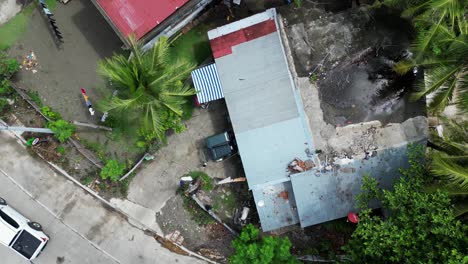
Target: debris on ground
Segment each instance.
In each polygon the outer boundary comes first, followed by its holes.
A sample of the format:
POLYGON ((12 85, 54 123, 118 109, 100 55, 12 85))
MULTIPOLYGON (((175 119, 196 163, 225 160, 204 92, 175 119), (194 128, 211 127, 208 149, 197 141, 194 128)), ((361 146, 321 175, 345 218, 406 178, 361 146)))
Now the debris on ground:
POLYGON ((288 170, 292 173, 298 173, 306 171, 311 169, 315 167, 315 163, 311 160, 309 159, 305 161, 302 160, 298 158, 295 158, 288 166, 288 170))
POLYGON ((32 71, 34 73, 38 72, 35 69, 38 64, 37 59, 37 58, 34 52, 31 50, 28 55, 25 55, 23 59, 22 64, 19 68, 23 68, 28 71, 32 71))
POLYGON ((224 261, 226 258, 220 253, 217 250, 213 249, 205 248, 201 248, 198 253, 213 260, 220 261, 224 261))
POLYGON ((175 231, 170 233, 165 236, 165 238, 179 245, 183 245, 182 244, 184 240, 183 236, 181 235, 180 231, 176 230, 175 231))
POLYGON ((245 182, 246 180, 246 178, 245 177, 233 178, 229 177, 227 178, 226 178, 222 180, 217 182, 217 185, 225 184, 229 183, 238 182, 245 182))

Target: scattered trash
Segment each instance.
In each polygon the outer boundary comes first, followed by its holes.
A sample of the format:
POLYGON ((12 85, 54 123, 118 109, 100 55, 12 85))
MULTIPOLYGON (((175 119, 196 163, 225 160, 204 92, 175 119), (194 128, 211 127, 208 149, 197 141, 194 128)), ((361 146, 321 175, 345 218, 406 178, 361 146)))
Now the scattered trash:
POLYGON ((165 238, 171 241, 176 244, 181 245, 183 245, 182 244, 184 240, 183 236, 181 235, 180 231, 177 230, 173 232, 166 235, 165 238))
POLYGON ((218 182, 217 181, 217 185, 226 184, 226 183, 241 182, 245 182, 246 180, 246 178, 245 177, 241 177, 232 179, 233 178, 229 177, 227 178, 226 178, 218 182))
POLYGON ((211 259, 216 260, 225 260, 225 258, 222 254, 218 252, 214 249, 201 248, 199 251, 200 254, 211 259))
POLYGON ((297 158, 295 158, 288 166, 288 170, 293 173, 298 173, 306 171, 311 169, 315 167, 315 163, 311 160, 302 161, 301 159, 297 158))
POLYGON ((233 223, 241 227, 245 226, 248 222, 249 218, 248 218, 250 210, 250 208, 248 207, 243 207, 242 210, 238 210, 237 208, 234 214, 233 223))
POLYGON ((353 212, 349 212, 351 213, 348 213, 347 217, 348 221, 353 223, 356 224, 359 222, 359 218, 357 214, 353 212))
POLYGON ((443 127, 442 125, 438 125, 437 127, 436 125, 436 130, 438 134, 439 137, 443 138, 443 127))
POLYGON ((190 176, 183 176, 185 177, 181 177, 180 180, 180 187, 184 186, 187 183, 191 183, 193 180, 194 179, 190 176))
POLYGON ((34 73, 38 72, 35 69, 35 68, 38 64, 36 55, 35 54, 31 49, 29 53, 29 54, 25 56, 22 62, 21 68, 25 67, 24 68, 24 69, 29 71, 30 70, 34 73))

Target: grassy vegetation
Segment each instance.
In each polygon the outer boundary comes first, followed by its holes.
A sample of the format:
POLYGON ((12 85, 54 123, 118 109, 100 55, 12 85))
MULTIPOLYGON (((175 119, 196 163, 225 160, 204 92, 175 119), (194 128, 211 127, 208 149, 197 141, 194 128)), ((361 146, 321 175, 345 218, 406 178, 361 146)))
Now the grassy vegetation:
MULTIPOLYGON (((0 27, 0 50, 6 50, 19 39, 26 30, 30 19, 33 12, 37 5, 37 1, 34 1, 31 3, 19 13, 9 21, 0 27)), ((53 11, 57 7, 58 1, 56 0, 44 0, 49 10, 53 11)))
POLYGON ((35 8, 35 4, 31 4, 25 8, 13 18, 9 21, 0 27, 0 50, 5 50, 7 49, 18 40, 21 35, 26 31, 28 24, 30 18, 35 8))
POLYGON ((43 2, 45 2, 48 9, 52 11, 55 9, 58 3, 58 0, 46 0, 43 2))
POLYGON ((182 195, 183 201, 183 205, 191 217, 191 219, 195 221, 198 225, 206 225, 212 223, 216 222, 215 221, 209 214, 199 207, 199 205, 189 197, 182 195))
POLYGON ((177 58, 182 57, 193 63, 198 65, 211 55, 211 51, 207 34, 207 32, 212 28, 208 25, 204 24, 200 24, 192 29, 186 33, 175 38, 171 44, 172 48, 171 55, 171 60, 176 60, 177 58))
POLYGON ((206 191, 210 191, 214 189, 213 181, 210 176, 209 177, 206 173, 199 171, 192 171, 188 173, 193 179, 195 181, 198 179, 200 179, 201 183, 201 188, 206 191))
POLYGON ((33 102, 35 102, 39 107, 43 107, 43 104, 37 91, 27 91, 27 94, 33 102))

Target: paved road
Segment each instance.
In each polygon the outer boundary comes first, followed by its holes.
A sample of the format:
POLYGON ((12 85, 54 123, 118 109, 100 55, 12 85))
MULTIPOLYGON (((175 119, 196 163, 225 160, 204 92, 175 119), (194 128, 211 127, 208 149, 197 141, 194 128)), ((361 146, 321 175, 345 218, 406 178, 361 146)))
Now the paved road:
MULTIPOLYGON (((34 263, 118 263, 114 259, 92 245, 84 238, 58 219, 41 204, 34 200, 26 193, 21 188, 16 185, 0 170, 0 194, 10 205, 30 219, 41 223, 44 227, 46 232, 51 238, 50 242, 41 255, 34 263)), ((28 263, 23 258, 5 247, 0 246, 0 255, 5 262, 9 264, 18 263, 28 263)))
MULTIPOLYGON (((108 209, 98 200, 85 192, 62 176, 58 175, 40 160, 34 158, 8 134, 0 131, 0 194, 14 207, 30 219, 41 223, 44 227, 45 232, 51 237, 51 241, 42 254, 34 263, 60 264, 65 263, 136 263, 140 264, 151 263, 203 263, 196 259, 175 254, 164 248, 149 235, 120 215, 108 209)), ((20 257, 0 246, 0 263, 26 263, 20 257)))

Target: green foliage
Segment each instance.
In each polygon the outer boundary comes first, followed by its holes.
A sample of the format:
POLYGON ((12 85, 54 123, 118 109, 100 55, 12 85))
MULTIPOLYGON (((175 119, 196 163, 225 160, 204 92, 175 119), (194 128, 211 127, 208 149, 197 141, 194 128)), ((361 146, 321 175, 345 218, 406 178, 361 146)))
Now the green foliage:
POLYGON ((454 213, 458 216, 468 212, 468 159, 468 122, 457 122, 446 118, 440 117, 444 128, 443 139, 434 133, 431 136, 432 149, 429 153, 430 161, 430 169, 431 175, 435 176, 436 180, 432 182, 430 186, 425 189, 432 192, 435 190, 440 189, 448 193, 454 201, 455 208, 454 213))
POLYGON ((17 41, 26 30, 29 22, 30 17, 35 9, 35 4, 30 4, 25 8, 18 14, 6 23, 1 25, 0 30, 0 50, 5 50, 9 48, 13 44, 17 41))
POLYGON ((443 0, 383 0, 385 5, 403 10, 402 17, 411 18, 417 31, 417 35, 412 47, 415 57, 401 61, 394 68, 399 73, 405 73, 416 66, 423 67, 425 71, 425 78, 419 85, 418 91, 413 94, 413 99, 417 100, 429 94, 434 93, 429 109, 434 113, 441 113, 449 103, 455 102, 462 113, 468 112, 468 75, 466 74, 468 50, 468 24, 465 13, 467 9, 468 2, 464 0, 453 0, 449 1, 443 0))
POLYGON ((42 106, 41 109, 42 114, 47 117, 54 121, 58 120, 62 118, 60 114, 60 113, 54 111, 48 106, 42 106))
POLYGON ((300 8, 302 5, 302 0, 294 0, 294 5, 298 8, 300 8))
POLYGON ((33 102, 34 102, 40 107, 44 106, 43 105, 43 104, 37 91, 27 91, 27 94, 33 102))
POLYGON ((73 134, 76 128, 75 126, 68 122, 64 120, 60 119, 60 120, 48 122, 47 127, 51 129, 54 133, 54 136, 62 143, 68 140, 73 134))
POLYGON ((0 81, 0 95, 8 95, 12 93, 13 91, 12 86, 11 88, 11 83, 8 79, 4 79, 0 81))
POLYGON ((274 236, 259 237, 259 230, 250 224, 244 227, 239 237, 232 242, 232 246, 236 252, 229 258, 229 262, 233 264, 242 264, 247 263, 258 264, 279 263, 277 264, 290 263, 300 263, 291 255, 290 251, 291 243, 288 238, 282 238, 274 236))
POLYGON ((86 176, 80 179, 80 181, 83 185, 87 185, 86 186, 91 184, 94 180, 95 178, 93 176, 89 175, 86 176))
POLYGON ((318 79, 318 74, 316 73, 312 73, 309 77, 309 81, 312 83, 316 82, 318 79))
POLYGON ((199 207, 199 205, 189 197, 184 195, 182 191, 183 206, 190 216, 192 220, 196 222, 199 225, 204 226, 208 224, 214 223, 215 221, 209 214, 199 207))
POLYGON ((8 109, 9 105, 7 99, 3 98, 0 98, 0 113, 1 113, 7 109, 8 109))
POLYGON ((211 56, 211 50, 209 42, 207 32, 211 29, 215 27, 203 23, 196 26, 186 33, 179 36, 171 42, 170 55, 169 61, 176 62, 180 58, 184 58, 189 62, 197 65, 202 63, 211 56))
POLYGON ((61 146, 58 146, 56 150, 57 152, 58 153, 62 155, 65 154, 66 150, 64 146, 60 145, 61 146))
POLYGON ((181 121, 183 114, 183 106, 189 97, 195 94, 195 90, 183 82, 194 68, 194 64, 182 60, 170 61, 169 46, 166 38, 161 38, 151 50, 144 52, 140 43, 136 42, 134 38, 130 38, 130 48, 133 56, 129 59, 122 55, 116 55, 99 63, 98 72, 104 77, 111 80, 118 91, 117 95, 100 102, 99 107, 102 111, 111 113, 124 124, 132 124, 138 127, 144 137, 153 136, 160 140, 165 139, 165 132, 170 129, 179 132, 185 129, 181 121))
POLYGON ((101 178, 105 180, 105 179, 109 179, 114 182, 118 181, 118 179, 122 176, 125 169, 125 164, 122 164, 118 162, 118 161, 114 159, 111 159, 106 162, 106 164, 102 169, 100 173, 101 178))
POLYGON ((370 195, 363 195, 370 199, 379 197, 383 207, 388 211, 389 219, 383 219, 379 216, 373 215, 370 207, 364 208, 359 215, 360 219, 358 226, 351 239, 344 249, 354 263, 455 263, 468 254, 468 239, 465 235, 468 231, 468 226, 455 219, 448 194, 440 191, 429 193, 422 191, 426 172, 424 163, 418 161, 425 156, 420 157, 421 154, 417 148, 413 153, 410 169, 402 170, 403 177, 393 185, 394 190, 377 190, 375 182, 368 180, 363 187, 363 191, 370 195))
POLYGON ((7 58, 6 54, 4 52, 0 51, 0 79, 7 79, 9 78, 15 73, 19 70, 19 64, 16 59, 7 58))
POLYGON ((213 190, 214 187, 212 178, 210 176, 203 172, 199 171, 193 171, 189 172, 189 177, 190 175, 195 182, 199 178, 201 182, 201 186, 203 190, 209 191, 213 190))

